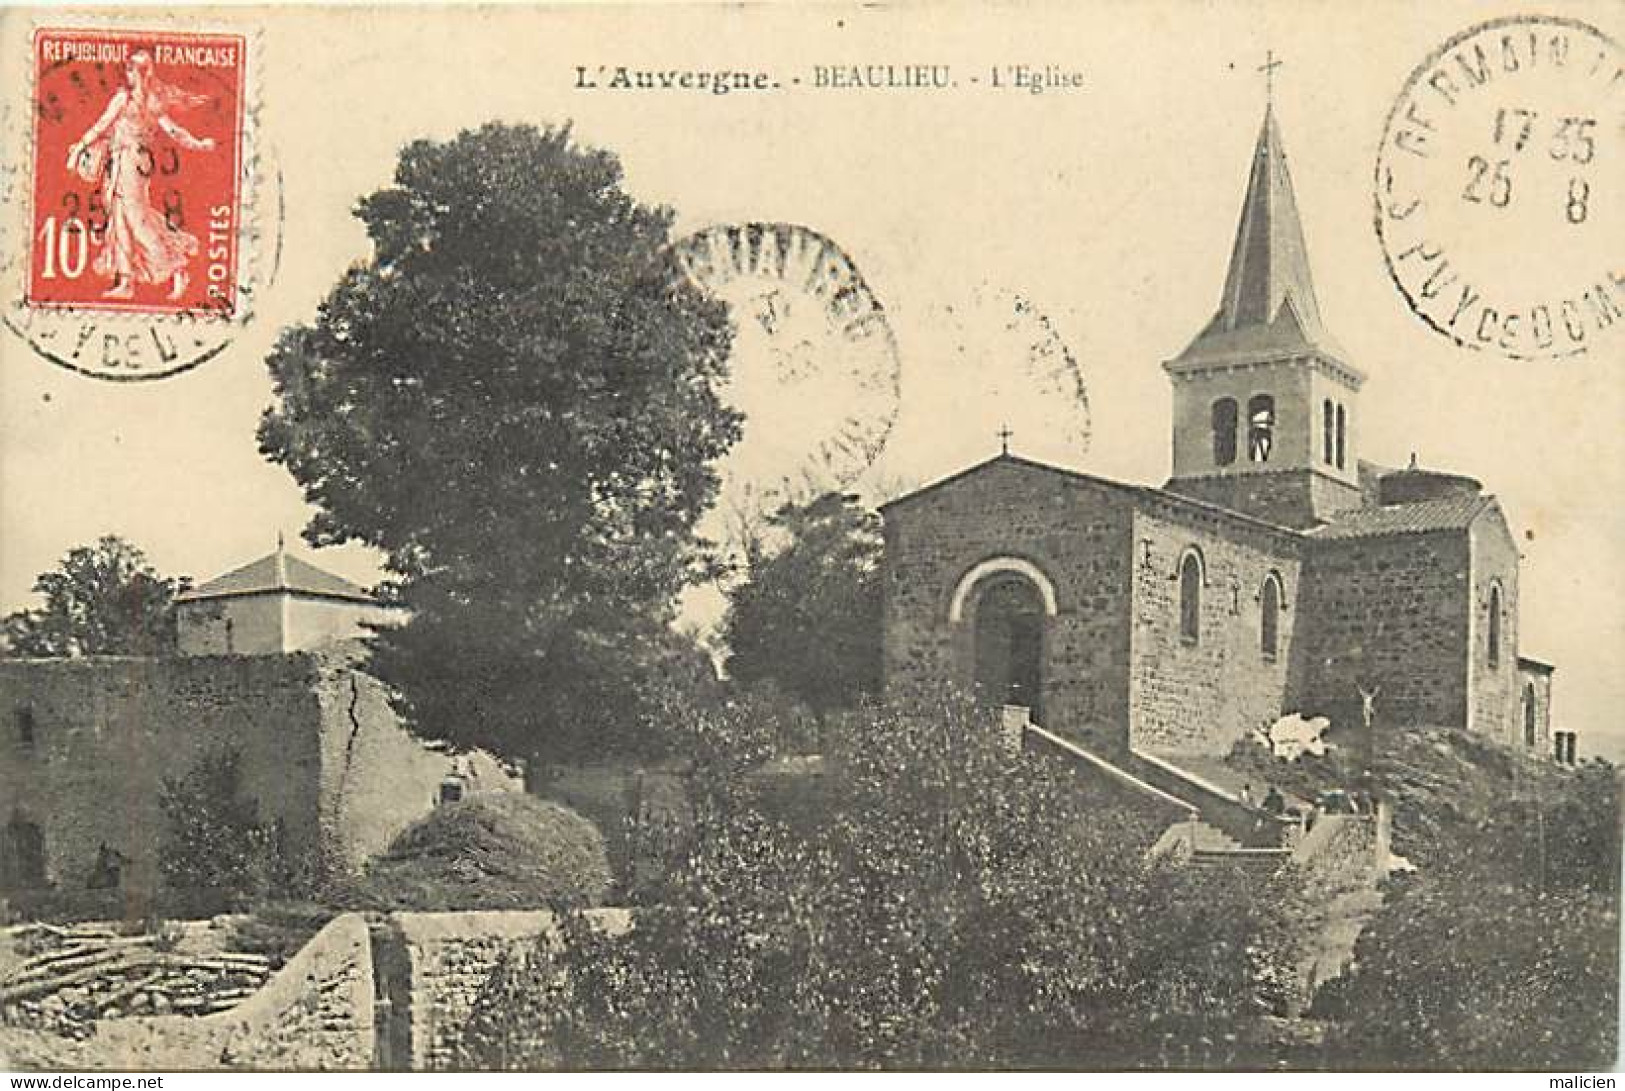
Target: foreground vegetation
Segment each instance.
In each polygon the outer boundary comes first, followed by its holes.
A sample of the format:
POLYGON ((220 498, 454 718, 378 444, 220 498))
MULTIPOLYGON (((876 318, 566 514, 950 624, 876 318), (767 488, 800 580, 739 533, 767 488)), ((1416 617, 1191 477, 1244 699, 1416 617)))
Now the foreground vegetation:
POLYGON ((1285 891, 1261 889, 1241 874, 1205 873, 1144 859, 1143 849, 1161 829, 1091 798, 1084 784, 1040 757, 1007 749, 989 723, 962 708, 947 707, 921 715, 868 711, 830 731, 834 774, 823 815, 795 824, 770 817, 725 773, 695 779, 695 819, 662 887, 625 936, 604 936, 573 918, 561 948, 510 961, 491 979, 468 1033, 468 1065, 485 1068, 747 1068, 822 1067, 906 1068, 1172 1064, 1211 1068, 1242 1063, 1261 1016, 1283 1008, 1294 944, 1283 913, 1285 891))

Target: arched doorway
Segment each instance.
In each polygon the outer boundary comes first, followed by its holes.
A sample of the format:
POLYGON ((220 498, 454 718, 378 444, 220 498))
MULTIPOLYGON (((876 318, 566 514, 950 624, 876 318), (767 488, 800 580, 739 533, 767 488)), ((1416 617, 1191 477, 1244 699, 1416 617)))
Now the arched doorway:
POLYGON ((1028 708, 1035 723, 1042 720, 1042 669, 1046 600, 1038 587, 1023 575, 1006 571, 989 575, 977 589, 973 627, 974 661, 974 691, 979 701, 992 705, 1016 705, 1028 708))

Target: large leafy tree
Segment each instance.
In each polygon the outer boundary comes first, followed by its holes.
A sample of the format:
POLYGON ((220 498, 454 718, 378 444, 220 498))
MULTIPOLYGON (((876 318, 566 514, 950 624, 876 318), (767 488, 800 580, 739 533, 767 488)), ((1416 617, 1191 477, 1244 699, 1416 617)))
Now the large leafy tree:
POLYGON ((835 709, 852 707, 863 695, 877 692, 880 682, 881 642, 881 588, 878 568, 882 547, 878 516, 860 506, 855 496, 831 492, 805 503, 786 505, 767 520, 766 532, 747 545, 747 578, 729 592, 729 608, 724 627, 729 675, 743 683, 770 681, 823 717, 835 709))
POLYGON ((726 310, 680 277, 668 250, 670 210, 640 205, 624 192, 616 156, 575 143, 567 130, 491 124, 442 143, 418 141, 402 150, 393 185, 362 200, 357 208, 375 247, 371 260, 348 271, 321 306, 315 323, 287 330, 269 360, 278 400, 260 425, 262 450, 290 470, 319 511, 305 534, 316 545, 358 539, 383 551, 412 620, 377 639, 373 668, 398 690, 403 710, 420 733, 517 757, 561 760, 638 748, 650 738, 639 687, 672 658, 666 627, 676 591, 707 568, 692 527, 718 488, 712 465, 738 436, 739 419, 717 396, 731 338, 726 310))
POLYGON ((105 535, 91 545, 72 548, 55 569, 40 574, 33 589, 45 599, 42 606, 11 613, 2 621, 9 656, 54 658, 84 655, 162 655, 174 650, 174 598, 191 585, 188 577, 168 578, 157 573, 140 549, 118 536, 105 535))

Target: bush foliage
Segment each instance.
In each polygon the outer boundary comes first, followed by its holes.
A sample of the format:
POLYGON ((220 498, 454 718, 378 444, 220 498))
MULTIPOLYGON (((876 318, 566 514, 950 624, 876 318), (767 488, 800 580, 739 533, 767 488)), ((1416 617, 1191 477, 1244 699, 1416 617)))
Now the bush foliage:
POLYGON ((1508 800, 1472 826, 1457 826, 1448 851, 1435 851, 1431 866, 1393 883, 1387 902, 1357 942, 1355 968, 1318 998, 1318 1011, 1336 1020, 1336 1046, 1351 1066, 1443 1069, 1580 1069, 1608 1067, 1615 1060, 1619 977, 1619 787, 1616 770, 1601 762, 1548 779, 1549 796, 1531 801, 1508 800))
POLYGON ((992 723, 960 707, 918 713, 870 712, 846 720, 832 733, 833 799, 826 822, 804 835, 768 819, 725 777, 695 790, 696 822, 665 887, 625 936, 602 935, 581 918, 567 919, 561 946, 506 965, 493 977, 467 1034, 470 1066, 603 1068, 966 1067, 1077 1064, 1117 1068, 1150 1049, 1167 1063, 1229 1064, 1234 1047, 1217 1034, 1202 1039, 1190 1026, 1225 1027, 1268 1010, 1289 950, 1273 950, 1276 905, 1240 875, 1205 874, 1145 860, 1137 847, 1147 839, 1131 814, 1090 812, 1068 774, 1044 759, 1004 748, 992 723))
POLYGON ((258 801, 244 792, 240 753, 228 748, 205 753, 185 775, 164 780, 159 801, 165 818, 159 855, 164 901, 169 912, 212 914, 244 905, 290 885, 291 873, 280 823, 262 820, 258 801))
POLYGON ((591 822, 562 805, 521 793, 491 793, 440 806, 397 836, 386 854, 374 861, 361 885, 363 900, 381 908, 424 911, 539 908, 554 905, 596 905, 602 901, 612 879, 602 836, 591 822))

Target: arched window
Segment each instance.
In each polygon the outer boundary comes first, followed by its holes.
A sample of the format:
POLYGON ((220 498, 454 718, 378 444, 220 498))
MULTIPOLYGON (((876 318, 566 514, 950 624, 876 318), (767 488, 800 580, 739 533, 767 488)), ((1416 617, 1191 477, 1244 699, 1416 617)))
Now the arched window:
POLYGON ((1538 716, 1538 700, 1536 688, 1532 682, 1525 685, 1523 700, 1524 735, 1525 745, 1530 748, 1535 747, 1537 740, 1538 716))
POLYGON ((1501 658, 1502 628, 1502 591, 1499 584, 1492 584, 1489 597, 1487 632, 1487 657, 1488 665, 1493 668, 1498 666, 1501 658))
POLYGON ((1179 571, 1180 619, 1180 631, 1182 640, 1191 644, 1198 643, 1200 635, 1201 595, 1204 576, 1201 555, 1194 548, 1186 551, 1181 561, 1179 571))
POLYGON ((1279 617, 1282 599, 1280 581, 1276 574, 1270 573, 1265 579, 1260 595, 1260 647, 1263 657, 1267 660, 1273 661, 1277 656, 1279 633, 1279 617))
POLYGON ((1237 451, 1238 405, 1233 398, 1221 398, 1212 405, 1213 458, 1215 465, 1226 466, 1235 462, 1237 451))
POLYGON ((1335 465, 1340 469, 1345 468, 1346 450, 1346 414, 1344 406, 1338 404, 1335 410, 1335 465))
POLYGON ((1259 393, 1249 400, 1247 411, 1248 419, 1248 442, 1249 460, 1261 463, 1268 461, 1273 445, 1273 434, 1275 426, 1275 406, 1273 396, 1259 393))

